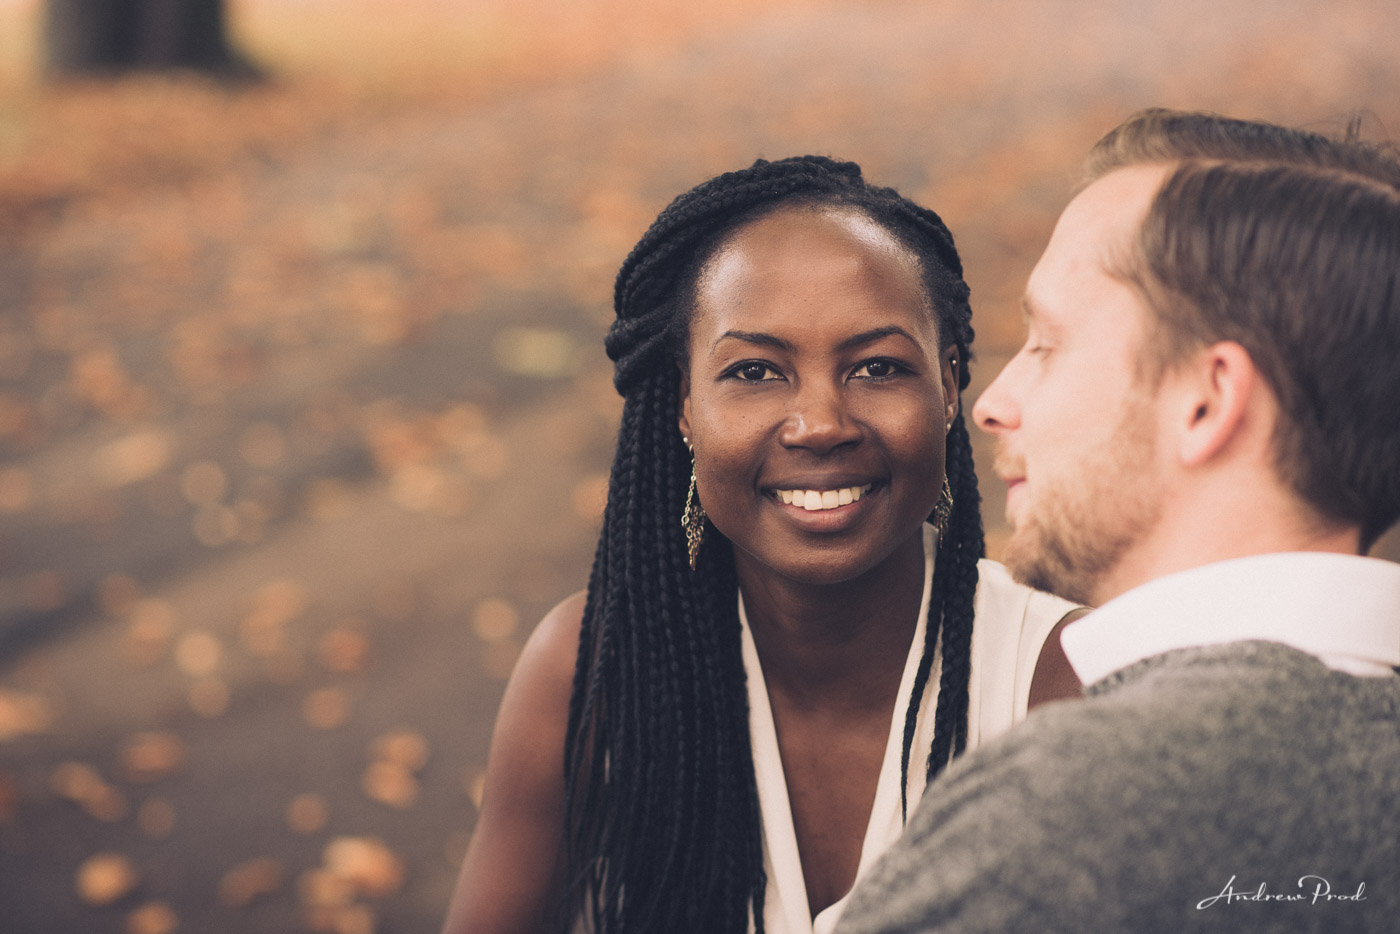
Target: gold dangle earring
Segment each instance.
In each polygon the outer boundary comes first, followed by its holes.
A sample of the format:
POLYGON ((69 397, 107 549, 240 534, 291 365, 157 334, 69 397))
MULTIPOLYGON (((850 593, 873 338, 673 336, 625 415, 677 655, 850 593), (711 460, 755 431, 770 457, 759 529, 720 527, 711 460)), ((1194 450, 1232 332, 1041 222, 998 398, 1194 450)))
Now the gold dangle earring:
POLYGON ((954 503, 949 482, 945 472, 940 496, 934 508, 931 520, 938 534, 941 538, 946 532, 950 523, 954 503))
MULTIPOLYGON (((945 466, 945 473, 939 498, 930 518, 940 539, 946 532, 950 523, 954 502, 945 466)), ((945 424, 945 435, 951 431, 952 419, 945 424)), ((957 361, 955 356, 951 362, 952 367, 956 369, 957 361)))
POLYGON ((695 571, 698 555, 703 538, 706 515, 698 497, 693 446, 686 437, 685 443, 692 456, 692 468, 686 502, 681 524, 685 532, 690 570, 695 571))

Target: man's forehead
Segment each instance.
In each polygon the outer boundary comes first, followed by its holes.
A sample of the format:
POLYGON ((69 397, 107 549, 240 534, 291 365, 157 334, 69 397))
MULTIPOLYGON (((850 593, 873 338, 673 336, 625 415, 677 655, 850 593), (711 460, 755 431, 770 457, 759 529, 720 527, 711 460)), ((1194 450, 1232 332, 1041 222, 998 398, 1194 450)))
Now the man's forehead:
POLYGON ((1139 228, 1149 209, 1154 196, 1175 164, 1154 163, 1124 167, 1112 171, 1097 179, 1080 191, 1064 210, 1056 229, 1057 234, 1063 227, 1077 239, 1097 235, 1106 240, 1116 240, 1125 235, 1131 235, 1139 228))
POLYGON ((1082 190, 1064 210, 1039 261, 1031 274, 1022 303, 1022 311, 1029 319, 1040 319, 1055 312, 1055 303, 1048 298, 1067 282, 1096 277, 1120 268, 1131 248, 1156 192, 1170 167, 1156 164, 1123 168, 1107 174, 1082 190))

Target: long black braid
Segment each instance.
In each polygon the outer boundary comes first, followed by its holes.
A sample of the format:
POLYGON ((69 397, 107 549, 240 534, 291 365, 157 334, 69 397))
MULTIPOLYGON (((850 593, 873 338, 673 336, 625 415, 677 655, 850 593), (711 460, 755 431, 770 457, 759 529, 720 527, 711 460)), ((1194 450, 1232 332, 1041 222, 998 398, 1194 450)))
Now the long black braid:
MULTIPOLYGON (((726 235, 783 204, 850 204, 883 225, 919 258, 944 347, 957 346, 959 391, 966 387, 972 332, 967 288, 951 235, 938 216, 887 189, 866 185, 856 164, 809 156, 754 165, 710 180, 675 199, 659 216, 620 268, 615 291, 616 320, 605 341, 624 406, 603 526, 588 587, 565 749, 570 909, 604 932, 742 932, 752 915, 761 933, 765 889, 760 814, 753 766, 732 550, 711 525, 696 571, 690 571, 681 524, 692 462, 677 430, 679 367, 686 347, 695 278, 726 235)), ((948 436, 947 472, 956 505, 940 545, 925 644, 904 733, 903 772, 906 776, 917 713, 937 644, 942 660, 928 777, 936 775, 966 744, 973 602, 983 537, 969 438, 960 409, 948 436)))

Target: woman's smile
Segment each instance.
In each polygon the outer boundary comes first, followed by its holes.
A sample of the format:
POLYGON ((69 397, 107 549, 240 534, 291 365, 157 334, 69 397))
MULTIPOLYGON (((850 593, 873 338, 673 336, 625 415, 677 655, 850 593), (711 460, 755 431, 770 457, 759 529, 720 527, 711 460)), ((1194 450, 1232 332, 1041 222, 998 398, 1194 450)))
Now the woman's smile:
POLYGON ((801 532, 809 534, 836 534, 854 529, 871 510, 884 487, 871 483, 851 486, 785 489, 769 491, 768 500, 780 510, 783 518, 801 532))
POLYGON ((858 501, 873 489, 873 484, 868 484, 836 488, 816 489, 809 488, 777 489, 772 491, 784 504, 794 506, 809 512, 832 510, 852 504, 858 501))

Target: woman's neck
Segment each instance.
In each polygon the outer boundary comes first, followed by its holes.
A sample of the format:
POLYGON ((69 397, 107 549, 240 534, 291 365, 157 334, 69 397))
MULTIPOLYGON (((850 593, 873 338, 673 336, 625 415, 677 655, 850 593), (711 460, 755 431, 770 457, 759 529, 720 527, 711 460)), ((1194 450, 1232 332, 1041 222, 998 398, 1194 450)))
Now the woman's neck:
POLYGON ((914 634, 923 591, 925 564, 922 527, 878 565, 855 579, 827 584, 798 581, 773 574, 771 570, 736 553, 735 562, 747 616, 769 689, 810 699, 813 704, 861 707, 885 703, 887 690, 871 690, 892 680, 887 691, 896 689, 914 634))

